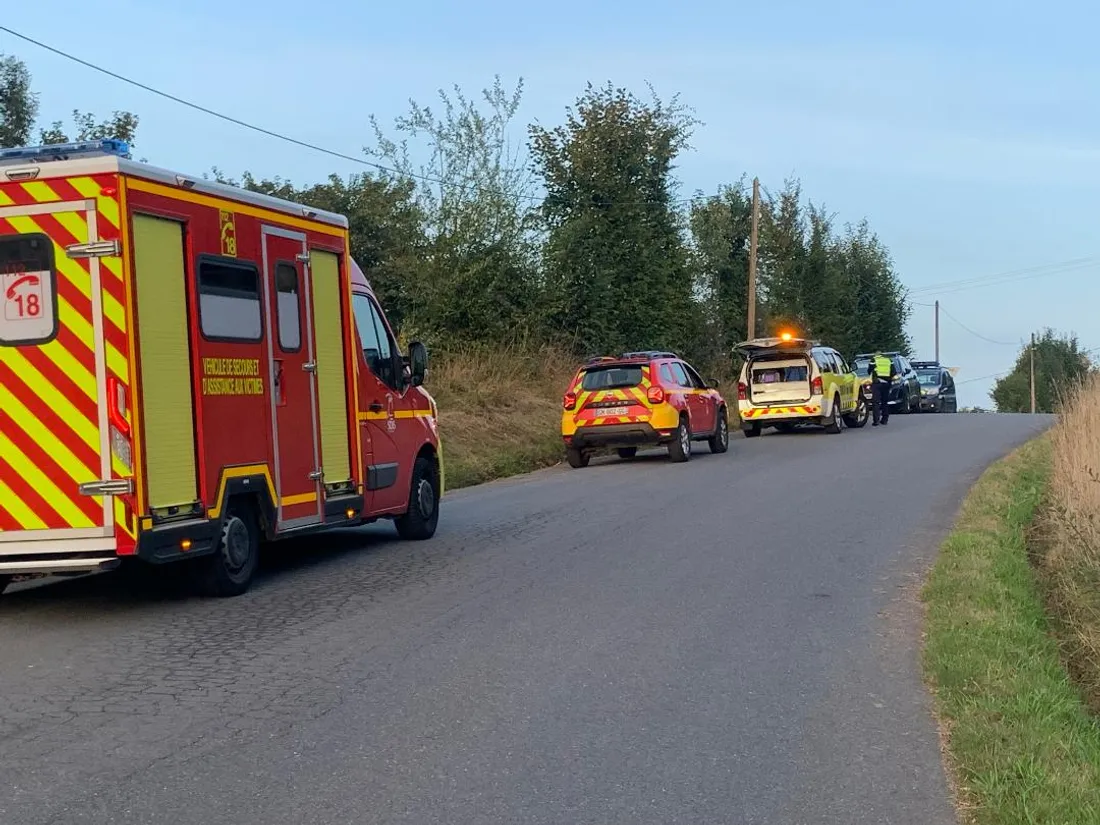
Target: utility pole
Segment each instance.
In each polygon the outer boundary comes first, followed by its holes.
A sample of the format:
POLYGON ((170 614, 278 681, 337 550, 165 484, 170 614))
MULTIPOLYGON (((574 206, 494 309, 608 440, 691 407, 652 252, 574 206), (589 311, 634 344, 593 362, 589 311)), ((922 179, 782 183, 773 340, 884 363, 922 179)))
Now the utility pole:
POLYGON ((1036 396, 1035 373, 1035 335, 1033 331, 1031 336, 1030 357, 1030 410, 1033 415, 1036 413, 1036 396))
POLYGON ((750 245, 748 283, 747 312, 748 340, 754 339, 756 331, 756 280, 758 245, 759 209, 759 179, 754 177, 752 195, 752 211, 750 245))
POLYGON ((937 364, 940 362, 940 340, 939 309, 939 302, 937 299, 935 302, 935 360, 937 364))

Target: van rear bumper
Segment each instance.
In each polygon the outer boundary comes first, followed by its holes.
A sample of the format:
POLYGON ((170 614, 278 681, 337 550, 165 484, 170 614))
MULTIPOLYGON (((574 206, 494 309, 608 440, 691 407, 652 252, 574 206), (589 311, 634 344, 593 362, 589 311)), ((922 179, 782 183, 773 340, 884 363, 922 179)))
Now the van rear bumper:
POLYGON ((55 539, 44 540, 19 540, 0 543, 0 574, 9 575, 64 573, 68 574, 92 572, 111 569, 119 565, 120 560, 116 553, 116 547, 114 538, 68 539, 55 539))

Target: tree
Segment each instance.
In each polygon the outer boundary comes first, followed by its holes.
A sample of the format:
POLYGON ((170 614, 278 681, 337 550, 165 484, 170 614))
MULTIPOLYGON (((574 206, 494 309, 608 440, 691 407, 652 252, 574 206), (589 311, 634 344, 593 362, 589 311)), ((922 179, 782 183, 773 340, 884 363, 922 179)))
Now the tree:
MULTIPOLYGON (((1036 411, 1042 413, 1056 413, 1062 400, 1070 389, 1088 376, 1094 367, 1087 353, 1080 349, 1076 335, 1059 335, 1047 327, 1035 340, 1034 349, 1036 399, 1036 411)), ((999 412, 1030 413, 1030 385, 1032 345, 1022 348, 1012 372, 996 382, 990 396, 999 412)))
POLYGON ((30 137, 38 112, 38 99, 31 89, 31 76, 24 63, 14 56, 0 54, 0 148, 26 146, 30 141, 30 137))
POLYGON ((483 90, 480 107, 456 86, 450 94, 440 90, 441 114, 410 100, 410 112, 395 120, 394 129, 401 139, 393 140, 372 117, 376 142, 365 151, 393 167, 393 174, 382 173, 392 184, 414 182, 411 190, 422 220, 422 249, 418 268, 409 281, 406 293, 409 322, 417 335, 438 340, 503 342, 540 333, 543 324, 537 250, 529 216, 533 200, 532 177, 525 159, 509 139, 509 128, 521 100, 522 80, 509 92, 497 76, 492 87, 483 90), (416 165, 408 142, 419 142, 427 161, 416 165))
POLYGON ((692 292, 692 277, 682 236, 683 216, 673 205, 674 182, 671 175, 675 158, 685 149, 696 121, 675 97, 667 106, 654 95, 650 104, 611 84, 598 88, 591 85, 567 112, 566 123, 551 130, 538 125, 529 126, 530 148, 547 192, 540 211, 547 237, 543 252, 551 299, 550 316, 557 329, 573 331, 582 350, 603 352, 648 347, 682 347, 698 339, 698 318, 692 292))
POLYGON ((40 143, 44 145, 112 138, 125 141, 132 144, 134 140, 139 121, 137 116, 129 112, 121 111, 114 111, 111 117, 98 121, 92 113, 85 113, 75 109, 72 113, 73 130, 66 130, 62 121, 54 121, 48 128, 40 129, 40 143))
MULTIPOLYGON (((29 145, 39 110, 38 96, 32 91, 32 78, 24 63, 14 56, 0 55, 0 148, 16 147, 29 145)), ((106 138, 117 138, 133 144, 139 121, 137 115, 124 111, 116 111, 108 118, 98 121, 93 114, 73 110, 73 129, 67 130, 61 121, 55 121, 48 127, 39 129, 39 143, 44 144, 68 143, 72 140, 92 140, 106 138)))
POLYGON ((803 206, 801 186, 797 180, 787 180, 778 195, 765 197, 762 209, 759 279, 765 330, 772 333, 789 327, 808 337, 816 337, 849 354, 880 348, 908 353, 912 347, 904 328, 911 310, 887 249, 870 229, 866 220, 847 226, 841 237, 833 229, 833 218, 823 206, 803 206))
POLYGON ((696 277, 695 289, 709 340, 714 344, 711 352, 701 353, 706 361, 726 358, 736 344, 744 339, 747 329, 749 249, 751 231, 751 196, 743 177, 736 185, 723 187, 715 197, 693 201, 689 209, 688 221, 692 238, 691 263, 696 277))
POLYGON ((851 280, 855 298, 853 318, 854 324, 849 353, 872 351, 876 349, 895 350, 908 355, 913 347, 905 328, 911 313, 905 290, 896 272, 889 252, 865 221, 848 227, 841 246, 847 277, 851 280))

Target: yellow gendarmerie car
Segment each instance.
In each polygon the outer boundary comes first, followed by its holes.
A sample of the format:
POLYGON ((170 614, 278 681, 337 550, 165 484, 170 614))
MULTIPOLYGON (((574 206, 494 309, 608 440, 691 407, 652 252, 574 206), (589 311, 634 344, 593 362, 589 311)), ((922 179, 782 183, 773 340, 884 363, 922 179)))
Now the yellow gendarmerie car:
POLYGON ((870 402, 866 387, 838 351, 819 342, 785 335, 777 338, 759 338, 739 344, 735 349, 745 358, 738 384, 738 410, 742 429, 746 437, 758 437, 764 427, 773 427, 783 432, 801 424, 820 424, 830 433, 840 433, 844 427, 862 428, 869 418, 870 402))

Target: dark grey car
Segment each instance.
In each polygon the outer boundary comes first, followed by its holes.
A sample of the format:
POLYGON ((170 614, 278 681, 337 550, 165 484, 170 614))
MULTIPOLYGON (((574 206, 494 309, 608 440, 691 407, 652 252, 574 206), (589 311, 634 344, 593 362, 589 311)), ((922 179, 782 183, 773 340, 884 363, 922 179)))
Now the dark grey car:
POLYGON ((957 412, 957 395, 954 379, 949 370, 936 361, 917 361, 912 363, 918 377, 921 391, 920 408, 921 412, 953 413, 957 412))

